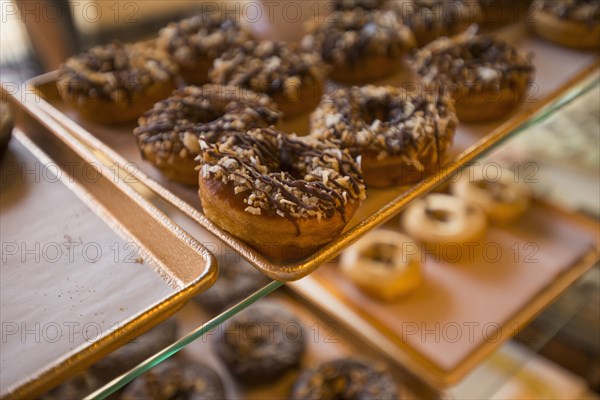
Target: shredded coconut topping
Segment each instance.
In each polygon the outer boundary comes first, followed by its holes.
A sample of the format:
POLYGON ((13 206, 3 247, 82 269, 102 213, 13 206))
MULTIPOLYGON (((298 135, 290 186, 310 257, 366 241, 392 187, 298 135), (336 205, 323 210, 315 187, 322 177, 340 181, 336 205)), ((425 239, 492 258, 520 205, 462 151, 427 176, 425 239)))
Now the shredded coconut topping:
POLYGON ((66 89, 66 93, 95 98, 100 98, 120 102, 132 102, 135 96, 139 96, 145 89, 156 83, 161 83, 173 80, 177 72, 177 66, 169 60, 168 54, 145 43, 135 44, 123 44, 119 42, 114 42, 106 45, 94 47, 79 55, 68 59, 60 68, 58 85, 66 89))
POLYGON ((374 153, 380 159, 398 155, 417 167, 421 165, 420 159, 428 154, 433 146, 438 158, 442 158, 451 145, 458 121, 451 103, 443 98, 424 93, 412 92, 397 87, 385 86, 381 87, 368 85, 363 87, 343 88, 337 91, 329 98, 325 97, 311 118, 311 136, 321 140, 329 140, 351 150, 352 154, 374 153))
POLYGON ((272 128, 250 130, 246 133, 230 133, 224 136, 216 143, 204 143, 201 155, 201 173, 203 178, 219 180, 226 184, 233 184, 235 193, 243 197, 247 212, 258 215, 266 213, 287 218, 294 222, 299 219, 316 219, 320 220, 333 217, 336 212, 340 212, 343 218, 345 205, 349 202, 365 199, 365 188, 359 167, 348 151, 341 150, 332 143, 283 133, 272 128))

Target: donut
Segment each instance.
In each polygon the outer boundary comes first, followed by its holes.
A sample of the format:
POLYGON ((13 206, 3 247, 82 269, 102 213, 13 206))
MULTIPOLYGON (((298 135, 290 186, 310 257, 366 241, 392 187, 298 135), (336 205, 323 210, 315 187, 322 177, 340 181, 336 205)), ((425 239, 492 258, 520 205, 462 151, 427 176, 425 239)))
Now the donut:
POLYGON ((487 27, 497 27, 499 26, 518 22, 524 18, 531 3, 531 0, 521 0, 517 1, 513 0, 479 0, 479 4, 481 9, 482 20, 481 25, 487 27))
POLYGON ((416 52, 411 65, 423 84, 443 92, 453 98, 459 121, 482 122, 502 118, 523 101, 528 87, 533 80, 534 70, 530 55, 522 53, 511 44, 489 36, 476 34, 477 26, 472 26, 468 31, 452 38, 440 38, 416 52))
POLYGON ((414 34, 418 47, 421 47, 441 36, 447 36, 455 34, 465 30, 471 24, 481 21, 481 10, 477 1, 471 0, 406 0, 404 1, 390 1, 387 7, 395 11, 400 17, 404 24, 410 28, 414 34))
POLYGON ((223 262, 219 262, 219 276, 215 284, 206 291, 201 293, 193 298, 196 302, 214 312, 220 312, 239 302, 245 298, 270 282, 267 277, 255 269, 247 262, 238 257, 235 261, 227 260, 223 262))
POLYGON ((414 183, 437 170, 443 162, 447 152, 451 146, 458 121, 451 102, 441 97, 418 90, 411 90, 388 86, 369 86, 341 88, 324 98, 311 117, 311 136, 319 140, 329 140, 350 150, 352 154, 361 156, 361 166, 367 185, 377 187, 384 187, 414 183))
POLYGON ((374 10, 380 8, 385 4, 387 0, 333 0, 333 9, 338 11, 347 10, 351 10, 357 8, 361 8, 367 10, 374 10))
POLYGON ((251 38, 250 33, 243 29, 241 25, 232 18, 216 13, 204 13, 176 22, 172 22, 160 30, 156 46, 169 53, 173 60, 178 64, 181 76, 189 84, 201 85, 208 82, 208 72, 216 58, 226 51, 242 45, 251 38))
POLYGON ((268 126, 277 123, 280 117, 276 104, 267 96, 236 87, 208 84, 201 87, 190 86, 177 90, 168 98, 157 103, 138 120, 138 127, 133 131, 143 158, 152 163, 169 178, 188 185, 198 186, 198 175, 195 169, 198 164, 195 160, 200 150, 197 138, 201 137, 210 142, 216 141, 222 133, 230 130, 243 131, 251 128, 268 126))
POLYGON ((365 400, 369 399, 386 400, 396 400, 400 398, 399 389, 391 375, 382 367, 366 361, 350 358, 325 362, 302 373, 293 386, 290 398, 294 400, 341 399, 348 399, 365 400))
POLYGON ((365 189, 359 167, 348 151, 339 149, 335 144, 310 138, 288 135, 273 128, 258 128, 245 133, 230 133, 215 144, 209 144, 201 139, 200 198, 205 215, 220 227, 249 244, 270 259, 284 262, 304 257, 323 245, 339 234, 355 212, 361 200, 365 198, 365 189))
POLYGON ((10 140, 13 127, 13 123, 10 111, 7 103, 3 102, 0 102, 0 160, 5 152, 8 146, 10 140))
POLYGON ((313 110, 322 95, 325 76, 324 66, 318 54, 310 51, 301 51, 284 42, 265 41, 261 42, 248 41, 243 46, 230 50, 216 59, 209 73, 210 80, 214 83, 238 86, 270 95, 278 105, 285 118, 292 117, 313 110))
POLYGON ((556 43, 560 45, 580 49, 596 49, 600 48, 600 2, 597 0, 568 0, 564 1, 548 0, 535 0, 532 6, 532 14, 535 20, 532 26, 533 30, 541 37, 556 43))
POLYGON ((262 301, 241 312, 227 322, 215 338, 214 347, 215 352, 232 374, 243 383, 256 385, 270 382, 298 366, 305 348, 302 325, 292 314, 276 302, 262 301))
POLYGON ((340 258, 341 269, 345 275, 367 294, 374 298, 386 301, 394 301, 418 288, 422 281, 421 264, 418 244, 403 234, 387 229, 380 229, 370 233, 345 251, 340 258))
POLYGON ((363 83, 382 78, 395 72, 401 68, 401 59, 409 51, 415 47, 415 39, 410 29, 403 24, 394 12, 381 10, 366 10, 357 8, 352 10, 334 12, 321 24, 314 26, 301 42, 302 48, 318 51, 323 59, 332 69, 331 78, 336 81, 343 83, 363 83))
POLYGON ((225 398, 224 386, 218 374, 207 366, 187 361, 169 359, 157 365, 143 375, 131 382, 125 389, 120 400, 154 400, 177 399, 212 400, 225 398))
POLYGON ((476 165, 461 174, 460 179, 450 185, 451 193, 471 203, 478 205, 487 215, 491 221, 500 224, 513 222, 521 216, 529 207, 531 194, 529 188, 524 184, 515 180, 515 176, 512 171, 502 168, 488 168, 484 165, 476 165))
POLYGON ((80 55, 70 58, 60 67, 57 85, 62 100, 89 120, 105 124, 115 124, 133 121, 140 116, 156 102, 167 97, 175 88, 174 82, 177 72, 177 66, 169 60, 168 54, 146 43, 134 44, 123 44, 118 41, 106 45, 94 47, 80 55))
POLYGON ((424 244, 427 249, 450 261, 457 261, 461 255, 469 251, 469 246, 473 247, 484 237, 487 227, 487 218, 479 206, 467 202, 460 198, 445 194, 435 193, 416 199, 408 205, 401 217, 401 224, 407 234, 424 244))
POLYGON ((90 372, 104 381, 108 381, 128 371, 166 347, 174 343, 177 337, 177 325, 175 319, 169 319, 122 346, 97 362, 90 367, 90 372))

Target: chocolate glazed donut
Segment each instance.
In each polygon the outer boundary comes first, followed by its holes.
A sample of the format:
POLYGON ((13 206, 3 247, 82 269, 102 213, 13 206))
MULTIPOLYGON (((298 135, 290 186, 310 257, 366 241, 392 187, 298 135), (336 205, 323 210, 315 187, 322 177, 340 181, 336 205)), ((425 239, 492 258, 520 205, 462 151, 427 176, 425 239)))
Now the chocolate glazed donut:
POLYGON ((252 128, 269 126, 277 123, 280 117, 276 104, 267 96, 236 87, 208 84, 201 87, 191 86, 176 91, 167 99, 159 102, 139 119, 138 126, 134 131, 143 158, 151 162, 169 178, 188 185, 196 186, 198 182, 195 159, 201 151, 197 140, 201 138, 210 143, 215 142, 225 131, 244 131, 252 128))
POLYGON ((361 173, 356 162, 347 150, 341 150, 333 143, 283 133, 272 128, 254 129, 246 133, 231 133, 223 136, 219 142, 213 145, 201 140, 203 150, 201 156, 200 189, 199 193, 205 215, 222 228, 243 240, 271 259, 281 261, 297 259, 309 254, 339 234, 356 210, 361 200, 365 198, 365 190, 361 173))

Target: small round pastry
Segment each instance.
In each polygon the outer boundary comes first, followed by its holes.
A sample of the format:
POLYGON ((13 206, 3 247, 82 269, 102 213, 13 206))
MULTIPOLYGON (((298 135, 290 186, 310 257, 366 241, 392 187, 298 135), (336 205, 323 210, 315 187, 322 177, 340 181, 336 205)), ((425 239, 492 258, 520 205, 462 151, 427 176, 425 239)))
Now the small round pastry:
POLYGON ((467 171, 465 170, 458 181, 451 184, 450 189, 454 195, 479 206, 493 222, 501 224, 513 222, 523 214, 529 206, 531 194, 529 188, 521 182, 516 182, 512 171, 501 168, 488 168, 484 165, 476 165, 467 171))
POLYGON ((536 20, 532 25, 533 30, 540 36, 546 39, 564 46, 581 49, 598 49, 600 46, 600 2, 597 0, 570 0, 566 1, 548 0, 535 0, 532 6, 533 14, 536 20))
POLYGON ((5 152, 8 146, 10 140, 13 127, 13 123, 8 104, 4 102, 0 102, 0 160, 5 152))
POLYGON ((388 0, 333 0, 333 9, 337 11, 348 10, 352 10, 356 8, 361 8, 367 10, 373 10, 381 8, 388 0))
POLYGON ((438 90, 454 100, 457 114, 460 121, 477 122, 489 121, 503 117, 523 101, 528 87, 533 80, 534 70, 530 55, 523 54, 511 44, 489 36, 476 35, 477 26, 472 26, 468 31, 452 38, 439 38, 416 53, 411 66, 424 84, 432 90, 438 90))
POLYGON ((479 22, 481 19, 481 10, 476 0, 403 0, 387 2, 388 7, 395 11, 400 17, 406 26, 410 28, 414 34, 419 48, 441 36, 448 36, 456 34, 465 30, 470 24, 479 22))
POLYGON ((364 400, 368 399, 389 400, 395 400, 400 399, 399 388, 389 373, 381 366, 357 359, 347 358, 322 363, 316 368, 304 371, 294 385, 290 398, 294 400, 339 399, 353 399, 364 400))
POLYGON ((235 260, 226 260, 223 262, 219 262, 219 275, 217 281, 209 289, 193 298, 196 302, 214 312, 219 312, 237 303, 264 286, 270 282, 268 278, 250 265, 250 264, 243 259, 239 258, 235 260))
POLYGON ((420 254, 418 244, 406 236, 392 230, 380 229, 370 233, 345 251, 341 256, 340 263, 343 272, 366 293, 372 297, 386 301, 394 301, 416 289, 421 285, 422 281, 420 254))
POLYGON ((174 343, 177 337, 177 322, 173 319, 168 319, 157 326, 153 328, 109 354, 90 367, 90 371, 96 376, 105 381, 109 381, 119 375, 128 371, 166 347, 174 343))
POLYGON ((527 11, 531 3, 531 0, 521 0, 517 1, 513 0, 479 0, 479 4, 481 8, 482 20, 481 24, 485 27, 497 27, 508 24, 519 22, 527 15, 527 11))
POLYGON ((300 51, 283 42, 264 41, 260 42, 249 41, 242 46, 225 53, 216 59, 209 74, 212 83, 240 86, 261 93, 269 94, 278 105, 286 119, 309 111, 315 108, 322 94, 325 76, 325 68, 319 56, 315 52, 300 51))
POLYGON ((325 62, 332 67, 331 79, 343 83, 362 83, 379 79, 398 71, 401 67, 401 58, 415 47, 415 39, 409 28, 404 25, 393 11, 373 10, 365 10, 358 8, 350 11, 340 11, 332 13, 323 23, 315 26, 308 35, 304 37, 301 44, 303 48, 312 50, 317 49, 325 62))
POLYGON ((208 84, 201 87, 190 86, 177 90, 168 98, 157 103, 138 120, 138 127, 133 130, 143 158, 151 162, 169 178, 188 185, 198 186, 198 174, 195 169, 198 164, 195 160, 200 151, 198 139, 203 138, 208 142, 215 142, 224 131, 245 131, 252 128, 269 126, 278 122, 281 115, 275 103, 267 96, 236 87, 208 84))
POLYGON ((463 199, 445 194, 434 193, 417 199, 410 203, 402 215, 401 222, 402 226, 408 235, 423 243, 427 249, 433 251, 447 260, 456 261, 473 245, 478 242, 484 237, 487 227, 486 215, 477 205, 468 203, 463 199))
POLYGON ((115 124, 133 121, 140 116, 156 102, 167 97, 175 88, 174 80, 177 73, 177 66, 169 60, 168 54, 146 43, 134 44, 124 44, 114 42, 107 45, 95 47, 77 56, 68 59, 60 68, 57 86, 62 99, 87 119, 104 124, 115 124))
POLYGON ((121 400, 168 400, 185 399, 204 400, 225 399, 225 393, 223 384, 218 374, 207 366, 201 364, 170 359, 158 364, 149 371, 133 381, 125 388, 121 400))
POLYGON ((361 166, 365 180, 370 187, 387 187, 395 185, 405 185, 419 181, 425 176, 438 170, 443 163, 447 152, 451 146, 458 121, 452 103, 443 97, 417 90, 413 91, 391 86, 362 86, 364 87, 341 88, 323 99, 311 118, 311 136, 319 140, 328 140, 350 150, 353 155, 361 157, 361 166))
POLYGON ((298 366, 305 348, 302 326, 292 313, 288 311, 276 302, 262 301, 241 312, 229 320, 215 338, 214 347, 217 354, 235 377, 248 384, 259 384, 271 382, 286 372, 298 366))
POLYGON ((283 262, 301 258, 313 252, 339 234, 355 212, 361 200, 365 198, 365 189, 359 167, 348 151, 339 149, 335 144, 306 137, 285 134, 272 128, 254 129, 246 133, 231 133, 222 137, 218 143, 211 145, 202 140, 200 183, 199 193, 205 215, 218 226, 249 244, 270 259, 283 262))
POLYGON ((250 33, 243 29, 241 25, 232 18, 225 17, 217 13, 204 13, 177 22, 173 22, 160 30, 156 46, 167 51, 178 65, 182 78, 189 84, 201 85, 208 82, 208 72, 217 57, 229 50, 240 46, 252 38, 250 33))

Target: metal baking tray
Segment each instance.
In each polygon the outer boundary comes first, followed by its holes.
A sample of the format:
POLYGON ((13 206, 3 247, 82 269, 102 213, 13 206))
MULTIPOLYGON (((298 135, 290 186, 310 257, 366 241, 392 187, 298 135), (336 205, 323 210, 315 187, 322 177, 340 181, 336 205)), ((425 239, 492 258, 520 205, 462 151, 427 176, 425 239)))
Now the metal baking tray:
POLYGON ((56 121, 30 113, 17 96, 11 96, 3 88, 1 97, 11 102, 15 126, 9 149, 2 162, 2 225, 3 260, 1 270, 2 324, 19 330, 13 335, 7 334, 2 344, 2 398, 32 398, 65 378, 73 372, 94 362, 176 312, 194 295, 213 285, 217 275, 216 258, 204 246, 178 227, 131 188, 113 176, 113 172, 98 163, 88 149, 74 141, 56 121), (83 253, 82 248, 94 250, 83 253), (93 333, 86 331, 91 325, 93 333))
MULTIPOLYGON (((580 214, 570 212, 537 200, 520 221, 508 226, 490 226, 481 247, 494 248, 488 257, 477 257, 452 264, 438 260, 423 252, 424 285, 401 301, 390 303, 376 301, 362 293, 338 268, 336 263, 326 264, 309 276, 288 286, 362 338, 435 387, 442 388, 457 383, 482 361, 528 324, 532 319, 599 260, 600 256, 600 222, 580 214)), ((384 225, 385 229, 400 230, 399 221, 397 217, 384 225)))
MULTIPOLYGON (((516 24, 495 33, 524 50, 535 53, 536 77, 523 105, 505 120, 482 124, 460 124, 448 164, 442 171, 408 188, 393 188, 384 190, 368 189, 368 196, 342 234, 306 258, 289 264, 281 265, 272 262, 240 240, 221 229, 204 216, 196 190, 170 181, 164 177, 150 164, 142 160, 131 132, 135 126, 113 127, 101 126, 82 119, 61 101, 56 88, 57 72, 40 76, 29 81, 26 90, 31 95, 24 99, 24 106, 32 113, 42 113, 57 121, 69 130, 77 140, 98 152, 112 163, 129 174, 128 178, 142 183, 222 240, 240 254, 258 269, 273 279, 284 281, 297 280, 307 275, 370 230, 388 220, 413 199, 429 191, 462 166, 509 136, 539 111, 567 95, 573 86, 598 74, 598 55, 559 47, 529 35, 525 26, 516 24)), ((283 130, 303 134, 308 124, 308 115, 286 122, 283 130)), ((404 78, 400 75, 378 83, 387 84, 402 84, 404 78)))

